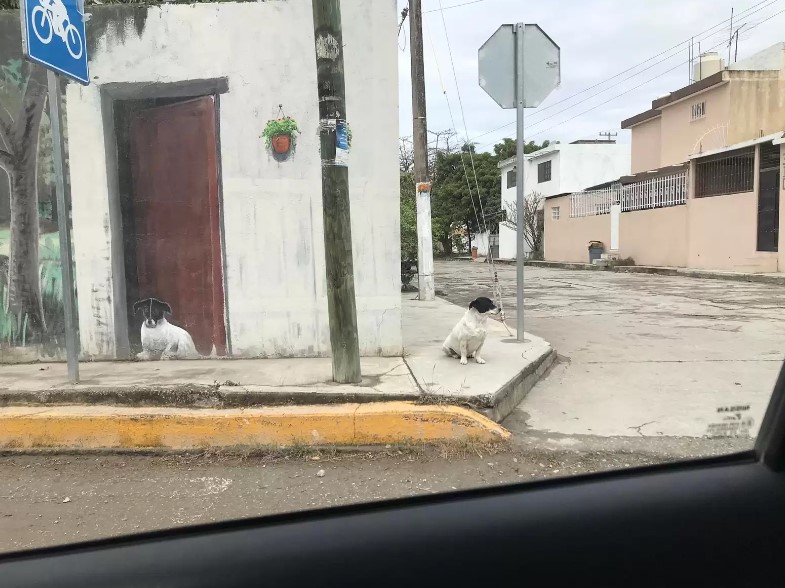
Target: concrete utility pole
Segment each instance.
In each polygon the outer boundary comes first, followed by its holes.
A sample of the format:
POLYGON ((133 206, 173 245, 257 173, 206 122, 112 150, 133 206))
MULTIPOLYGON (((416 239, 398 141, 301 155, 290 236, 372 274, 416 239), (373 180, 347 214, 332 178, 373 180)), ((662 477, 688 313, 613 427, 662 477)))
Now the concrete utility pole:
POLYGON ((424 73, 421 0, 409 0, 411 61, 414 169, 414 177, 416 188, 417 229, 418 239, 418 276, 419 300, 430 301, 435 299, 435 289, 433 273, 433 258, 430 190, 431 186, 428 179, 426 106, 424 73))
POLYGON ((333 379, 339 383, 359 383, 361 379, 354 280, 347 158, 348 153, 343 52, 340 0, 312 0, 320 123, 320 141, 326 277, 330 336, 332 355, 333 379))

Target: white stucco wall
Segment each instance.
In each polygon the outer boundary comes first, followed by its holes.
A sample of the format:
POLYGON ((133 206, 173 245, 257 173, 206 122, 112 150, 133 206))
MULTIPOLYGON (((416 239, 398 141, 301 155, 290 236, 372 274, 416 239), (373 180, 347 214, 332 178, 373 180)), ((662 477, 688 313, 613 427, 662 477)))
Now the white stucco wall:
MULTIPOLYGON (((526 163, 524 187, 526 196, 536 191, 546 197, 569 192, 579 191, 588 187, 617 179, 630 173, 630 144, 556 144, 537 152, 525 156, 526 163), (551 181, 538 183, 538 164, 551 160, 551 181)), ((499 239, 499 254, 501 258, 514 258, 516 254, 515 231, 500 226, 499 239)), ((513 159, 500 168, 502 176, 502 200, 503 206, 516 201, 516 188, 506 188, 506 173, 516 165, 513 159)))
MULTIPOLYGON (((113 216, 101 108, 101 85, 111 82, 178 82, 183 80, 228 77, 229 91, 220 96, 220 151, 222 163, 226 292, 231 349, 234 356, 309 356, 330 354, 325 277, 316 79, 311 4, 309 0, 282 0, 258 3, 175 5, 150 7, 141 38, 130 22, 122 36, 110 29, 91 58, 92 86, 68 85, 67 97, 76 274, 83 355, 94 358, 115 356, 122 311, 116 314, 112 294, 117 267, 111 267, 120 228, 113 216), (288 162, 278 163, 269 156, 260 135, 267 120, 275 117, 279 105, 300 124, 296 152, 288 162)), ((365 355, 401 354, 398 182, 397 15, 395 1, 342 0, 347 113, 353 136, 349 168, 356 295, 361 352, 365 355)))
POLYGON ((474 234, 472 238, 472 246, 478 248, 478 255, 484 257, 488 255, 490 233, 487 231, 475 234, 474 234))

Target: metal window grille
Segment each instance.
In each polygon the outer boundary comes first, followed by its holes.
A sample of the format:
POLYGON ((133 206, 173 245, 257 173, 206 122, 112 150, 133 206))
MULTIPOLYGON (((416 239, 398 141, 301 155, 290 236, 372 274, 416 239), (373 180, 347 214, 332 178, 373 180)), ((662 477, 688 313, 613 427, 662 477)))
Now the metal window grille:
POLYGON ((581 217, 609 214, 611 205, 619 202, 621 188, 621 184, 615 184, 611 186, 603 189, 578 192, 570 195, 570 218, 581 217))
POLYGON ((691 106, 691 120, 697 120, 705 117, 705 100, 700 102, 696 103, 691 106))
POLYGON ((760 170, 775 169, 779 168, 780 162, 780 145, 768 144, 760 146, 760 159, 759 168, 760 170))
POLYGON ((752 191, 754 180, 754 147, 752 147, 702 159, 696 164, 695 193, 696 198, 752 191))
POLYGON ((538 183, 546 182, 551 180, 551 160, 538 164, 538 183))
POLYGON ((517 180, 516 169, 514 168, 506 173, 506 187, 509 189, 517 186, 517 180))
POLYGON ((560 218, 560 207, 555 205, 552 209, 552 220, 559 220, 560 218))
POLYGON ((622 191, 621 206, 622 212, 680 205, 686 202, 688 192, 687 171, 674 174, 652 178, 624 186, 622 191))

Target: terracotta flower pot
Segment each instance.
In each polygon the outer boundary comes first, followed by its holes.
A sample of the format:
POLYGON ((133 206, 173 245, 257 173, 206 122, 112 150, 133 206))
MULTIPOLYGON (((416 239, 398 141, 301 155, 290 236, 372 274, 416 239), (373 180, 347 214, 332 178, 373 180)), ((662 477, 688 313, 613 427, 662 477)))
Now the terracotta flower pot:
POLYGON ((289 134, 276 134, 271 137, 271 145, 273 149, 276 153, 283 154, 289 152, 291 145, 291 138, 289 134))

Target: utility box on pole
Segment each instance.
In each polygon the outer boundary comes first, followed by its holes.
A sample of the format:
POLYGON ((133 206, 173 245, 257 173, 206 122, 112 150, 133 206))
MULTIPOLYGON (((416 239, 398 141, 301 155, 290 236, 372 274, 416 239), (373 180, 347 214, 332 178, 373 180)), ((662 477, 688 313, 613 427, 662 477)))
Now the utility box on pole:
POLYGON ((516 301, 518 341, 524 341, 524 299, 523 295, 524 275, 524 224, 523 220, 524 204, 524 108, 536 108, 560 83, 560 49, 537 24, 503 24, 481 47, 478 52, 479 85, 503 108, 517 110, 516 154, 516 205, 517 209, 516 228, 517 253, 516 258, 517 290, 516 301))

